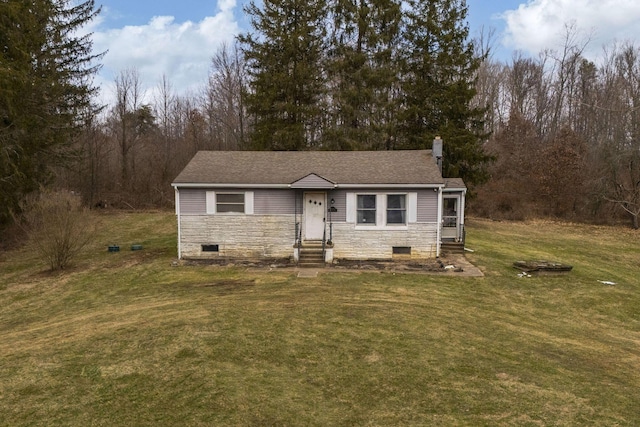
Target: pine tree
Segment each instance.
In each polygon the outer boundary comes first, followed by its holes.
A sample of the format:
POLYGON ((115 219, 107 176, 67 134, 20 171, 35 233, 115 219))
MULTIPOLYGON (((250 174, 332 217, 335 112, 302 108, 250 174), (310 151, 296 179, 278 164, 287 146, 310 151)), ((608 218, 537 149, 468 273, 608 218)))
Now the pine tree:
POLYGON ((79 35, 79 30, 94 18, 100 11, 95 9, 93 0, 78 3, 67 0, 5 0, 0 2, 0 223, 7 221, 11 211, 16 211, 20 202, 26 194, 35 191, 50 178, 50 168, 62 162, 65 149, 82 126, 83 118, 96 112, 90 100, 96 89, 89 80, 98 69, 94 62, 102 56, 92 53, 92 43, 89 35, 79 35))
POLYGON ((402 140, 397 148, 429 148, 434 137, 440 135, 444 140, 444 175, 451 177, 463 177, 468 184, 483 182, 488 177, 485 168, 490 158, 483 150, 482 122, 484 114, 483 110, 471 107, 471 101, 475 94, 474 79, 482 58, 475 56, 473 44, 468 41, 468 27, 466 23, 467 6, 465 0, 408 0, 405 15, 402 84, 404 99, 402 140))
POLYGON ((238 36, 248 67, 249 89, 245 96, 245 102, 253 127, 250 137, 253 148, 276 150, 299 150, 310 149, 317 145, 321 117, 324 88, 323 68, 321 64, 324 47, 325 25, 325 3, 321 0, 265 0, 260 8, 253 1, 245 10, 251 17, 251 24, 255 32, 238 36))
POLYGON ((393 118, 397 109, 397 85, 398 65, 396 60, 401 20, 401 4, 395 0, 334 0, 331 7, 332 13, 332 31, 328 38, 330 46, 327 70, 329 76, 329 91, 331 99, 329 125, 325 133, 325 144, 331 148, 346 149, 377 149, 388 148, 389 143, 393 138, 395 128, 393 118))

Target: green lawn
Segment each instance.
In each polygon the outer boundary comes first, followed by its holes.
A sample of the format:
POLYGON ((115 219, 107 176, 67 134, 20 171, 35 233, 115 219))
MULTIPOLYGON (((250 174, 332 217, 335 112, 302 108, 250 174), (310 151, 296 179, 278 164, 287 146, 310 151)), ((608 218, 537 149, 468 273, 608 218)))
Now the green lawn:
POLYGON ((577 425, 640 426, 640 232, 625 229, 545 222, 517 223, 473 220, 468 223, 468 258, 486 273, 482 278, 457 277, 454 273, 431 275, 333 271, 314 278, 297 278, 293 270, 257 271, 211 266, 171 266, 175 256, 175 217, 170 212, 96 215, 100 233, 70 270, 53 274, 27 249, 0 254, 0 425, 142 426, 209 425, 301 426, 366 425, 572 426, 577 425), (515 260, 546 259, 574 265, 569 275, 520 278, 511 266, 515 260), (121 252, 108 253, 108 244, 120 243, 121 252), (133 243, 144 245, 143 251, 129 251, 133 243), (616 281, 616 286, 604 285, 597 280, 616 281))

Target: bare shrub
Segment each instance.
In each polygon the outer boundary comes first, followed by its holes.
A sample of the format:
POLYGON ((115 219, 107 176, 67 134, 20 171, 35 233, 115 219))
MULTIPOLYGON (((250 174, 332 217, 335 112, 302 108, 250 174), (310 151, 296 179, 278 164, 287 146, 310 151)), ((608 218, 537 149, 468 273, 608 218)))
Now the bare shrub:
POLYGON ((29 237, 29 242, 37 253, 45 259, 52 270, 60 270, 68 267, 72 260, 89 242, 95 230, 94 222, 87 209, 82 206, 80 198, 68 192, 62 191, 42 190, 39 194, 28 198, 21 206, 22 212, 20 223, 29 237))

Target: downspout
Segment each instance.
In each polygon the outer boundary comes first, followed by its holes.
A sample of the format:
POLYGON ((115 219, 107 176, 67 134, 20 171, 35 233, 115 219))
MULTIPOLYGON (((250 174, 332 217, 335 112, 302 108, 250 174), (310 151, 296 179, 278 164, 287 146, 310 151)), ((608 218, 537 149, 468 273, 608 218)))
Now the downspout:
POLYGON ((180 199, 179 190, 177 186, 173 188, 175 188, 175 205, 177 220, 177 227, 178 233, 177 240, 178 260, 182 259, 181 244, 181 226, 180 203, 180 199))
POLYGON ((462 240, 463 246, 465 243, 466 236, 465 223, 465 218, 466 190, 463 190, 460 197, 460 205, 459 209, 460 215, 460 234, 459 238, 461 242, 462 240))

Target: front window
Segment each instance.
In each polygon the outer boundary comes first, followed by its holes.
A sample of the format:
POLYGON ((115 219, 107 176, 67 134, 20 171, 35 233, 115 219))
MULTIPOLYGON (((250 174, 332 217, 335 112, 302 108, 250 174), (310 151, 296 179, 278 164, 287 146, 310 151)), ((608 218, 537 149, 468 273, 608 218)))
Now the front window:
POLYGON ((406 224, 406 199, 405 195, 387 195, 387 224, 406 224))
POLYGON ((216 193, 216 212, 221 213, 227 213, 231 212, 238 213, 245 213, 245 200, 244 193, 216 193))
POLYGON ((357 195, 357 223, 367 225, 376 225, 376 195, 357 195))

